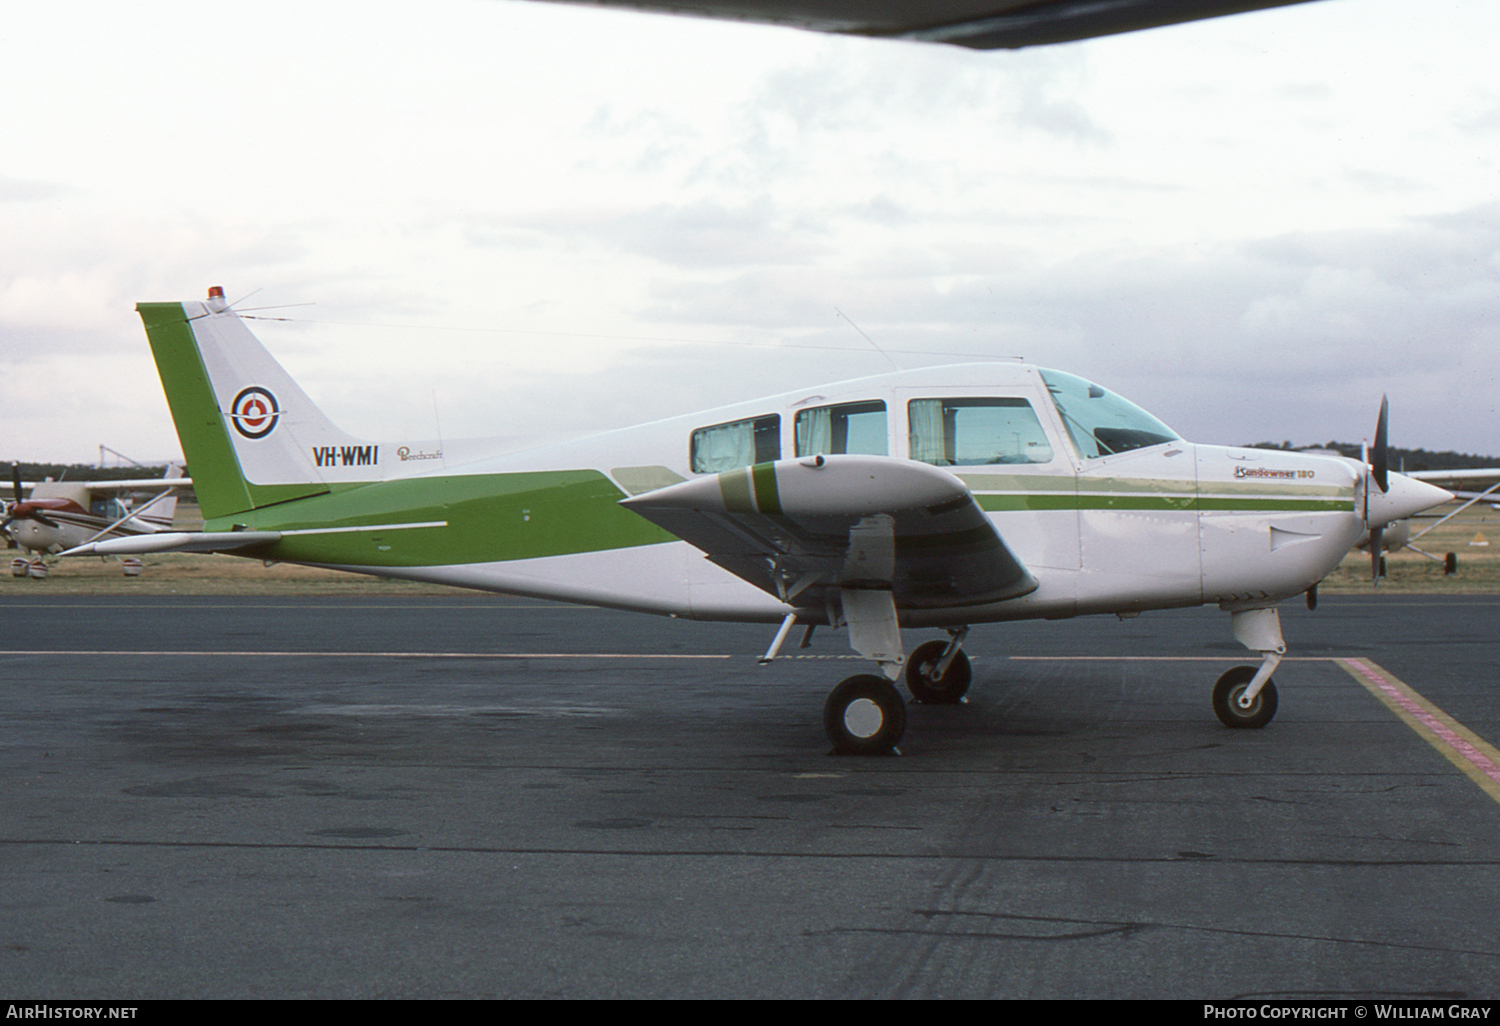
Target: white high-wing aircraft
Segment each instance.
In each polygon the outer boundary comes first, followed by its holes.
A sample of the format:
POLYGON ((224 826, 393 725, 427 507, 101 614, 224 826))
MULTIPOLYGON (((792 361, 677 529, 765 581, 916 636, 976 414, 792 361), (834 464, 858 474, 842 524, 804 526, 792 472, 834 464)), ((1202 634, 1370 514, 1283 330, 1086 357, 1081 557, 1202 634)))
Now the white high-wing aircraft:
POLYGON ((175 512, 176 489, 193 484, 183 475, 182 465, 171 465, 163 478, 71 482, 50 480, 28 485, 21 480, 18 465, 12 464, 12 500, 6 507, 0 526, 20 547, 38 554, 54 555, 101 538, 121 538, 170 530, 175 512), (130 493, 154 488, 162 490, 154 497, 138 505, 132 504, 130 493))
POLYGON ((1285 650, 1275 603, 1310 589, 1335 567, 1361 533, 1448 500, 1449 492, 1386 470, 1382 444, 1370 464, 1287 452, 1193 444, 1123 398, 1070 374, 1015 363, 983 363, 905 371, 828 385, 519 453, 502 453, 481 441, 360 441, 336 429, 252 335, 216 286, 205 301, 138 305, 205 518, 205 530, 89 543, 75 553, 216 552, 695 619, 780 624, 764 660, 773 660, 793 625, 847 627, 852 648, 881 670, 840 682, 825 704, 825 729, 840 753, 887 753, 903 735, 906 708, 893 682, 902 676, 918 701, 956 703, 970 685, 970 667, 961 645, 974 623, 1217 604, 1230 614, 1233 634, 1262 660, 1224 673, 1213 690, 1214 711, 1228 727, 1260 727, 1270 720, 1278 702, 1271 674, 1285 650), (906 655, 901 628, 947 631, 906 655))

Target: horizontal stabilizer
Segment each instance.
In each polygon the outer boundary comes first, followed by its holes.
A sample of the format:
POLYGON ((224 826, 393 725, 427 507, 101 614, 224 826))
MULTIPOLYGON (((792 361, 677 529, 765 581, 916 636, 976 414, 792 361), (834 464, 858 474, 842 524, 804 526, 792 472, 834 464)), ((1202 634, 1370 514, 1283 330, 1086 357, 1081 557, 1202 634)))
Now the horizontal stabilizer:
POLYGON ((63 556, 95 555, 104 556, 138 555, 165 552, 185 552, 204 553, 229 552, 252 546, 277 542, 283 537, 280 531, 240 531, 236 532, 163 532, 91 542, 63 552, 63 556))

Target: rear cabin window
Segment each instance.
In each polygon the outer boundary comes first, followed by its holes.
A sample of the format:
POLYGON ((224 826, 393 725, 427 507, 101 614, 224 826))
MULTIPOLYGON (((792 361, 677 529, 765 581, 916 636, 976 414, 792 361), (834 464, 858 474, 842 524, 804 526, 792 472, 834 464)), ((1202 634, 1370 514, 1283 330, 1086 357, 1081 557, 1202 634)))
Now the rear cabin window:
POLYGON ((795 423, 795 444, 797 457, 823 454, 853 454, 888 455, 886 404, 882 401, 876 400, 809 409, 797 412, 795 423))
POLYGON ((949 398, 912 400, 908 406, 910 429, 910 458, 940 466, 956 466, 1047 463, 1053 459, 1053 450, 1030 403, 1024 398, 985 398, 949 398))
POLYGON ((690 448, 691 469, 696 473, 718 473, 754 464, 773 461, 780 458, 780 416, 772 415, 701 428, 692 432, 690 448))

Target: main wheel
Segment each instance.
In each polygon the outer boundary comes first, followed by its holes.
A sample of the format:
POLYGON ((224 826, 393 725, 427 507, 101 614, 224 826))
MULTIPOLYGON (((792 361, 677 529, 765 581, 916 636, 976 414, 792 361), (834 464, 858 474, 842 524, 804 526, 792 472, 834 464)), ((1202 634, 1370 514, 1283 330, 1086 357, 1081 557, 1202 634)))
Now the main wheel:
POLYGON ((966 654, 960 649, 942 677, 935 676, 936 667, 949 643, 939 640, 934 640, 918 646, 912 653, 907 662, 905 674, 906 683, 914 699, 925 704, 955 704, 961 701, 971 684, 972 674, 970 662, 966 654))
POLYGON ((1215 715, 1225 727, 1254 729, 1264 727, 1276 714, 1278 699, 1274 681, 1268 679, 1249 708, 1242 708, 1237 702, 1259 670, 1253 666, 1237 666, 1222 675, 1215 684, 1212 700, 1215 715))
POLYGON ((906 714, 904 702, 894 685, 884 677, 872 675, 858 675, 844 680, 833 689, 825 703, 824 716, 825 730, 837 754, 858 755, 879 755, 891 752, 904 733, 906 714))

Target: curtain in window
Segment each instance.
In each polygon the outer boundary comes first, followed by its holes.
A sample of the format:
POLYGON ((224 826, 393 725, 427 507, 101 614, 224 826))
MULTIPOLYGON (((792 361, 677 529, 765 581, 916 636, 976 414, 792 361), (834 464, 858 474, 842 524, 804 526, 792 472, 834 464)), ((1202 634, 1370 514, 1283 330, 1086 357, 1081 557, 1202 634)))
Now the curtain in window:
POLYGON ((695 433, 695 443, 693 457, 693 471, 701 473, 717 473, 754 464, 756 452, 753 421, 743 421, 736 423, 703 429, 695 433))
POLYGON ((797 453, 798 457, 832 453, 832 432, 833 410, 830 406, 798 412, 796 425, 797 453))
POLYGON ((908 407, 910 427, 910 459, 937 465, 946 465, 944 441, 944 401, 940 399, 920 399, 911 401, 908 407))

